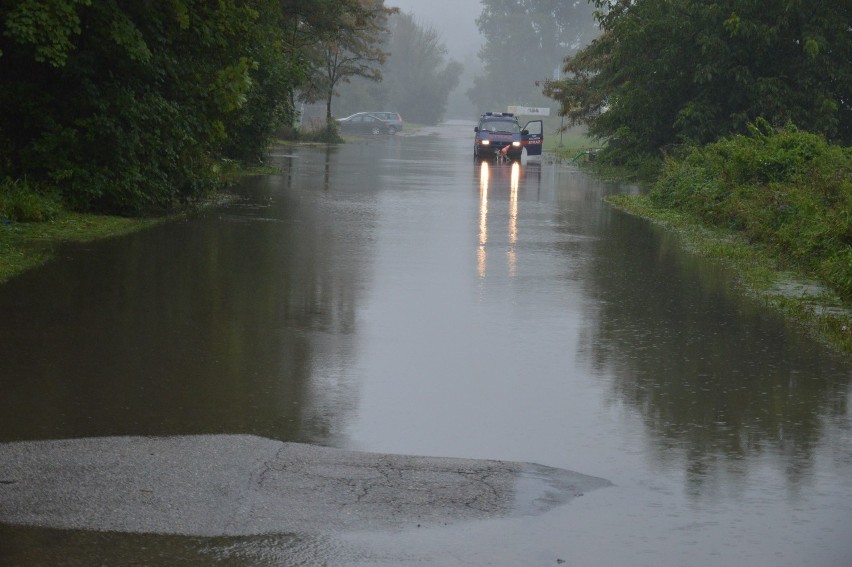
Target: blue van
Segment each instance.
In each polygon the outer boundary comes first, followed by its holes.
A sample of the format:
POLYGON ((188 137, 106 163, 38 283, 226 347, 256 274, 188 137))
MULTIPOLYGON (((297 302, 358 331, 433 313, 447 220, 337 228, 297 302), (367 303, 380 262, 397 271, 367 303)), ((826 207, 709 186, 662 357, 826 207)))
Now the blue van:
POLYGON ((474 148, 474 159, 482 159, 494 156, 502 151, 509 159, 519 160, 525 147, 528 156, 540 156, 542 152, 543 136, 543 122, 539 120, 530 121, 521 129, 517 118, 513 113, 497 112, 486 112, 481 116, 477 125, 474 129, 475 133, 474 148))

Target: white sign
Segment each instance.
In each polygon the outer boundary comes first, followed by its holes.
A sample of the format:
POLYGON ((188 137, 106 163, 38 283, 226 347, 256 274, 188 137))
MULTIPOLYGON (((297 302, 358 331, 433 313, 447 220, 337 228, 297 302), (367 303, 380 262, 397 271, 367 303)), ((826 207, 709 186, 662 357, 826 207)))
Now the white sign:
POLYGON ((550 108, 544 107, 535 107, 513 106, 508 106, 507 112, 512 113, 518 115, 527 115, 550 116, 550 108))

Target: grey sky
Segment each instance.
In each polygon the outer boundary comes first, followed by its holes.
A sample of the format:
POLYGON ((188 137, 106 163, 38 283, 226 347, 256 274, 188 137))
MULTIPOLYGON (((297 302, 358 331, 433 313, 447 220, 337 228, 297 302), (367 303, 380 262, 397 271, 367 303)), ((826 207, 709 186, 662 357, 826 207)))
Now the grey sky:
POLYGON ((464 61, 470 53, 475 56, 478 51, 481 41, 475 22, 481 11, 481 5, 480 0, 385 0, 385 5, 391 7, 399 7, 401 11, 412 14, 421 26, 433 28, 441 34, 441 38, 447 47, 449 57, 458 61, 464 61))

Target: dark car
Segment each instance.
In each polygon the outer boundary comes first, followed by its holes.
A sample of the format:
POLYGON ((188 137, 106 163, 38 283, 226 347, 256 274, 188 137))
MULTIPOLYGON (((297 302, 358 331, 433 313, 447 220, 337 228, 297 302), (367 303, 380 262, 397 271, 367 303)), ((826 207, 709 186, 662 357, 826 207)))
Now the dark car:
POLYGON ((487 112, 481 116, 475 129, 474 152, 474 159, 482 159, 502 153, 510 159, 516 160, 521 158, 523 150, 526 149, 528 156, 540 156, 542 151, 543 137, 543 122, 539 120, 530 121, 521 129, 517 118, 513 113, 487 112))
POLYGON ((395 124, 388 120, 384 119, 379 115, 374 113, 360 112, 338 120, 339 129, 342 133, 365 134, 379 135, 380 134, 395 134, 399 129, 395 124))

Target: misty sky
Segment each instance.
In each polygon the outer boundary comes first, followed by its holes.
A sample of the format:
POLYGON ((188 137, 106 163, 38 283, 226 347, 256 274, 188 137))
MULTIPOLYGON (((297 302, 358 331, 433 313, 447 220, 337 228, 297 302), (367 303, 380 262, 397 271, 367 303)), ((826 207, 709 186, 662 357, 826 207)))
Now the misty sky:
POLYGON ((431 27, 438 31, 447 47, 449 57, 458 61, 464 61, 471 52, 475 56, 478 51, 481 41, 475 22, 481 11, 481 5, 480 0, 385 0, 385 5, 391 7, 398 7, 402 11, 413 15, 418 24, 424 27, 431 27))

